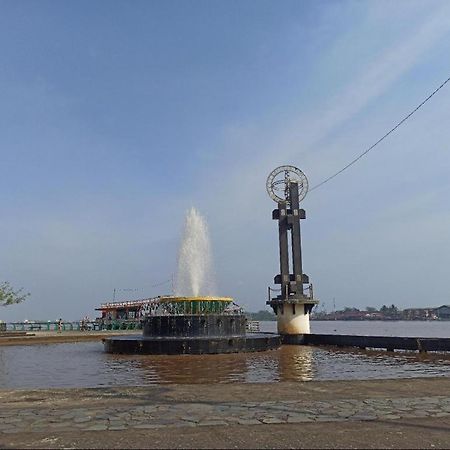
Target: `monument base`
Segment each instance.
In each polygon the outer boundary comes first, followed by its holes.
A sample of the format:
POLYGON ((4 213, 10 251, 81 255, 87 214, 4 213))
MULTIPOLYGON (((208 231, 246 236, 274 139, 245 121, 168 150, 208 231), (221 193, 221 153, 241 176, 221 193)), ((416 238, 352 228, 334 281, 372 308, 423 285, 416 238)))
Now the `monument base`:
POLYGON ((301 334, 310 334, 310 321, 309 314, 301 313, 294 314, 288 310, 291 308, 285 308, 284 314, 277 314, 277 330, 279 334, 286 334, 290 335, 301 334))
POLYGON ((252 333, 246 334, 246 317, 239 314, 184 314, 182 315, 158 315, 148 316, 143 321, 143 336, 124 336, 108 338, 104 340, 105 351, 111 353, 136 354, 211 354, 265 351, 278 348, 281 344, 281 338, 278 334, 266 333, 252 333))
POLYGON ((281 345, 281 338, 279 335, 267 333, 254 333, 247 335, 232 336, 224 337, 220 336, 216 337, 149 337, 137 335, 138 336, 121 336, 108 338, 103 341, 104 345, 105 351, 109 353, 130 354, 163 354, 167 355, 192 354, 215 354, 224 353, 255 352, 276 349, 281 345))
POLYGON ((283 335, 310 334, 310 313, 314 305, 318 303, 316 300, 306 298, 294 299, 285 300, 281 299, 272 299, 267 302, 273 309, 277 318, 277 329, 279 334, 283 335))

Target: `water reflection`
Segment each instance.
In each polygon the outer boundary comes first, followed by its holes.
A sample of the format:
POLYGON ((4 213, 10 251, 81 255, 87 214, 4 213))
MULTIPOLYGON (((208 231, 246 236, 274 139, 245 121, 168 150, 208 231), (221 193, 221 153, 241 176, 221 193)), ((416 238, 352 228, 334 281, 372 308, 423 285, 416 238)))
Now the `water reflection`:
POLYGON ((284 346, 277 350, 265 352, 222 355, 184 355, 180 356, 144 355, 114 355, 104 353, 102 344, 94 342, 81 343, 23 346, 0 347, 0 388, 59 387, 84 387, 126 385, 143 385, 173 383, 226 383, 241 382, 248 383, 290 381, 399 378, 434 376, 450 376, 450 355, 401 353, 371 352, 360 350, 338 350, 301 346, 284 346))
POLYGON ((313 379, 314 375, 313 364, 314 366, 313 351, 311 347, 290 346, 274 351, 251 353, 216 355, 182 355, 176 356, 146 355, 138 356, 110 355, 116 363, 127 364, 134 362, 135 368, 139 370, 142 382, 163 383, 219 383, 242 382, 248 383, 282 381, 308 381, 313 379))
POLYGON ((300 346, 285 346, 277 353, 277 357, 280 376, 280 381, 308 381, 312 380, 317 372, 317 363, 314 354, 314 350, 312 347, 300 346))
POLYGON ((118 358, 124 360, 135 360, 141 376, 144 382, 150 381, 157 383, 221 383, 233 381, 245 381, 246 365, 246 358, 240 355, 175 355, 171 356, 157 355, 124 356, 110 355, 114 358, 118 358))

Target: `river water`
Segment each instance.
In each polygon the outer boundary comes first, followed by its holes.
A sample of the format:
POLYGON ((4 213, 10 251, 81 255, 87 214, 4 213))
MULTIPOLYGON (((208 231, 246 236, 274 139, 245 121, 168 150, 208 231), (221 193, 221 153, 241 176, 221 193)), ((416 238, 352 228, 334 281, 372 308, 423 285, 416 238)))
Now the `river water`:
MULTIPOLYGON (((450 376, 450 356, 446 354, 419 354, 407 352, 390 353, 375 351, 331 349, 302 346, 284 346, 277 350, 267 352, 223 355, 193 355, 171 356, 135 355, 113 355, 104 353, 102 342, 83 342, 58 344, 5 346, 0 348, 0 388, 98 387, 102 386, 143 385, 175 383, 209 383, 260 382, 367 379, 450 376)), ((371 322, 312 322, 312 331, 318 333, 333 332, 355 334, 375 334, 449 337, 450 322, 384 322, 375 324, 371 322)), ((268 331, 275 331, 275 322, 263 322, 261 328, 268 331)))
MULTIPOLYGON (((417 337, 439 337, 450 338, 450 321, 311 321, 311 333, 322 334, 338 334, 361 335, 384 336, 417 337)), ((272 332, 276 332, 276 321, 270 322, 260 322, 261 327, 261 331, 272 332)))

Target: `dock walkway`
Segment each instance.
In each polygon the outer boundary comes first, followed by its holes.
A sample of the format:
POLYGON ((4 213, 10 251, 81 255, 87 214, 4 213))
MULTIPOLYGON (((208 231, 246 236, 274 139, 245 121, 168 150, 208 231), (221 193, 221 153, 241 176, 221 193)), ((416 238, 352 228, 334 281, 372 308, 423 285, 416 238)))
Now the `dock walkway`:
POLYGON ((45 344, 63 343, 89 341, 97 341, 109 337, 123 335, 141 334, 140 330, 102 330, 100 331, 65 331, 60 333, 56 331, 47 331, 25 332, 18 331, 14 332, 7 332, 0 336, 0 346, 9 345, 22 345, 45 344))
POLYGON ((424 352, 434 351, 435 352, 450 352, 450 338, 403 337, 391 336, 376 336, 354 335, 330 334, 299 334, 297 335, 283 335, 283 344, 300 345, 313 345, 326 346, 349 347, 357 347, 361 349, 384 349, 388 351, 401 350, 406 350, 424 352))

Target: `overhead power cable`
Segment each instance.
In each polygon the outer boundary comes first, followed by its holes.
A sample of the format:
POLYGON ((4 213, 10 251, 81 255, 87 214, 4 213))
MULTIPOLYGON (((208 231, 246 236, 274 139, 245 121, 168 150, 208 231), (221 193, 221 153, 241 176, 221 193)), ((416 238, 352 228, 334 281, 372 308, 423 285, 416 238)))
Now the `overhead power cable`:
POLYGON ((450 76, 424 100, 413 110, 392 128, 371 146, 341 169, 318 184, 312 187, 310 191, 314 190, 320 187, 334 178, 339 175, 358 161, 368 153, 385 139, 391 134, 395 131, 425 104, 439 91, 450 81, 450 76))
POLYGON ((158 283, 152 285, 151 288, 158 287, 169 283, 173 281, 172 279, 168 279, 168 280, 158 283))

